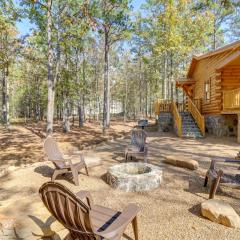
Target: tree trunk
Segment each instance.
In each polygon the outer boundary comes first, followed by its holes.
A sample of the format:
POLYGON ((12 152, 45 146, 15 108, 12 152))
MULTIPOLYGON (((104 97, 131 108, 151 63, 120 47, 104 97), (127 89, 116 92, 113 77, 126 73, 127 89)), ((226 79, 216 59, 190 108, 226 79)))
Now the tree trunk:
POLYGON ((108 27, 105 26, 104 29, 105 36, 104 51, 104 94, 103 113, 103 130, 104 134, 107 128, 108 130, 110 123, 110 88, 108 72, 108 64, 109 58, 108 60, 109 54, 109 31, 108 27))
POLYGON ((34 77, 36 78, 36 85, 37 89, 36 100, 36 112, 35 116, 36 122, 40 121, 41 111, 41 102, 40 87, 39 78, 38 76, 34 77))
POLYGON ((170 77, 171 91, 171 100, 172 102, 174 98, 173 87, 173 54, 171 51, 170 60, 170 77))
MULTIPOLYGON (((85 111, 85 91, 83 88, 82 99, 82 108, 83 122, 87 121, 86 120, 85 111)), ((83 75, 83 82, 84 86, 86 84, 86 80, 85 67, 85 53, 83 50, 83 67, 82 69, 83 73, 82 71, 83 75)))
POLYGON ((139 54, 139 60, 140 58, 139 65, 139 81, 140 79, 139 88, 139 108, 140 116, 142 119, 142 71, 141 73, 142 69, 142 66, 140 57, 141 57, 139 54))
POLYGON ((127 118, 127 109, 128 95, 128 79, 126 76, 125 83, 125 92, 124 107, 124 122, 126 122, 127 118))
POLYGON ((98 123, 99 119, 100 109, 99 104, 100 106, 99 96, 98 91, 99 93, 99 83, 97 73, 97 62, 95 62, 95 69, 94 67, 95 71, 94 69, 95 73, 95 78, 96 88, 95 97, 95 101, 96 107, 95 105, 96 113, 96 120, 98 123))
POLYGON ((80 128, 84 126, 83 111, 82 112, 81 96, 80 82, 79 71, 80 67, 79 58, 79 50, 77 47, 76 52, 76 60, 77 58, 76 65, 76 70, 77 74, 76 76, 76 80, 78 84, 77 94, 78 96, 77 104, 78 114, 78 120, 79 126, 80 128))
POLYGON ((78 109, 79 123, 79 127, 83 127, 84 124, 83 113, 81 105, 81 101, 79 99, 78 104, 78 109))
POLYGON ((213 47, 212 47, 214 51, 216 48, 216 31, 217 33, 216 28, 216 21, 214 18, 214 24, 213 29, 214 27, 213 32, 213 47))
POLYGON ((3 123, 5 124, 8 129, 9 125, 9 92, 8 71, 8 64, 7 62, 5 67, 4 65, 3 77, 2 86, 2 99, 3 117, 3 123))
POLYGON ((48 0, 47 4, 48 8, 47 19, 47 29, 48 49, 48 96, 47 115, 47 135, 52 133, 53 131, 53 127, 54 109, 55 87, 55 83, 53 73, 53 53, 52 34, 52 18, 51 14, 52 4, 52 0, 48 0))
POLYGON ((68 100, 65 96, 64 100, 64 104, 63 119, 63 131, 64 133, 68 133, 70 130, 70 126, 69 117, 70 113, 69 98, 68 100))
POLYGON ((145 85, 146 83, 145 94, 146 94, 145 99, 145 116, 147 119, 148 115, 148 84, 146 80, 145 85))
POLYGON ((163 86, 163 99, 167 99, 167 54, 165 51, 164 58, 164 71, 163 86))

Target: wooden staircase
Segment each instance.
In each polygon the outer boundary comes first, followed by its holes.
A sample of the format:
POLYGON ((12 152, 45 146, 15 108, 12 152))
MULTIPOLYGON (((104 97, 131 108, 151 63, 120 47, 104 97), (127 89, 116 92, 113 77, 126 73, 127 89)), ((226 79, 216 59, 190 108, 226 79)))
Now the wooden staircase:
POLYGON ((162 114, 160 113, 163 112, 172 112, 173 120, 173 126, 176 133, 179 137, 187 137, 200 138, 205 136, 205 120, 203 114, 202 116, 199 110, 199 106, 197 107, 194 102, 189 98, 191 97, 187 97, 186 102, 180 104, 173 101, 174 102, 169 102, 169 100, 165 101, 166 100, 158 100, 155 104, 155 111, 156 115, 162 114))
POLYGON ((190 112, 182 112, 180 113, 182 120, 182 137, 197 138, 202 138, 203 136, 200 129, 192 116, 190 112))

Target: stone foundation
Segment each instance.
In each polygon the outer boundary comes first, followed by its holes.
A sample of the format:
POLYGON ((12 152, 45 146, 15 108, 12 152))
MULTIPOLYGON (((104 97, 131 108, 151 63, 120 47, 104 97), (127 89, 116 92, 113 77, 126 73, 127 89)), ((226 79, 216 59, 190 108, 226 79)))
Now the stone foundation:
POLYGON ((164 132, 172 131, 173 129, 173 120, 172 113, 170 112, 161 112, 158 118, 159 128, 164 132))
POLYGON ((206 132, 214 135, 219 137, 226 136, 233 137, 237 136, 237 129, 238 119, 237 115, 215 115, 213 116, 206 116, 205 119, 206 128, 206 132))

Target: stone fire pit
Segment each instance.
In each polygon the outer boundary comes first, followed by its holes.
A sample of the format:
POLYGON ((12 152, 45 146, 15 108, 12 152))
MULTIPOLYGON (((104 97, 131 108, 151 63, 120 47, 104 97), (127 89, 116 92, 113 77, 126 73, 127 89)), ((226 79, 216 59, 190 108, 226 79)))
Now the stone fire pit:
POLYGON ((147 191, 159 187, 161 183, 162 179, 162 170, 158 167, 150 164, 138 162, 132 162, 130 163, 124 163, 113 166, 108 169, 106 176, 106 182, 115 188, 129 192, 136 192, 147 191))

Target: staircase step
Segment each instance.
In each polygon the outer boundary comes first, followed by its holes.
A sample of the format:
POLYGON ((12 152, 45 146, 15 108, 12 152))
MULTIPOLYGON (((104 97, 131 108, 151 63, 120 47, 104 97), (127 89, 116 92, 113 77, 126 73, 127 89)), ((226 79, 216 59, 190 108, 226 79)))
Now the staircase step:
POLYGON ((190 113, 188 112, 180 112, 180 114, 182 118, 182 137, 195 138, 201 138, 203 137, 199 128, 197 124, 190 113))

